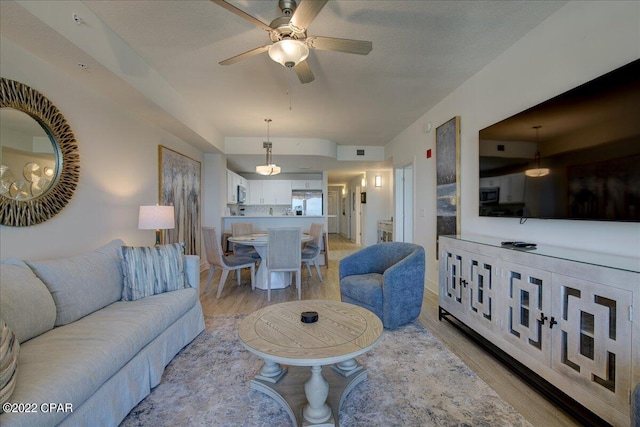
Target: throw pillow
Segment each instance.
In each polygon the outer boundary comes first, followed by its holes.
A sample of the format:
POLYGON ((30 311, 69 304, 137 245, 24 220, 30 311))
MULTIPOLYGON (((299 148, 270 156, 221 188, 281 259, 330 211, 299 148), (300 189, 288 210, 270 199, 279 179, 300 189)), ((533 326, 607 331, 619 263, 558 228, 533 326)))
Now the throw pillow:
MULTIPOLYGON (((124 243, 120 240, 113 241, 97 249, 86 252, 80 255, 62 259, 38 261, 26 261, 36 275, 47 287, 55 302, 57 312, 55 326, 61 326, 75 321, 121 299, 122 291, 122 278, 121 264, 118 254, 119 249, 124 243)), ((9 323, 14 328, 18 327, 9 323)))
POLYGON ((186 288, 186 282, 184 274, 183 253, 183 244, 175 243, 151 247, 136 247, 122 246, 120 251, 124 280, 122 299, 126 301, 134 301, 149 296, 161 293, 186 288))
POLYGON ((49 330, 53 329, 56 321, 56 306, 53 298, 47 287, 24 262, 16 260, 1 260, 0 265, 0 314, 4 320, 14 333, 19 342, 22 343, 49 330))
POLYGON ((18 341, 14 333, 8 326, 3 319, 0 319, 0 405, 8 401, 12 394, 16 384, 17 366, 18 355, 20 346, 18 341))

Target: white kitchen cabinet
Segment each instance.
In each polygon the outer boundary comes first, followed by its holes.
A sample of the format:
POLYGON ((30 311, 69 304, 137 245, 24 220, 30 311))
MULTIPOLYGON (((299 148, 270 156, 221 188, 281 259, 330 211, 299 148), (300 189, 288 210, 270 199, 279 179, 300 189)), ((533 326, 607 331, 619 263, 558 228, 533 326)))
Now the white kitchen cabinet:
POLYGON ((548 247, 540 247, 533 251, 502 248, 498 240, 477 236, 443 237, 439 238, 439 300, 441 318, 452 315, 561 391, 613 425, 629 425, 629 393, 640 378, 640 321, 633 319, 633 306, 640 304, 640 274, 637 259, 548 247))
POLYGON ((525 185, 525 177, 524 173, 519 173, 517 174, 510 174, 499 177, 500 188, 499 199, 500 204, 520 203, 524 203, 525 185))
POLYGON ((479 187, 482 188, 495 188, 500 186, 500 177, 485 177, 479 179, 479 187))
POLYGON ((290 205, 292 200, 291 187, 291 181, 287 180, 249 180, 249 195, 247 204, 252 205, 290 205))
POLYGON ((238 175, 231 171, 227 169, 227 204, 237 204, 237 195, 238 175))
POLYGON ((248 180, 248 193, 247 200, 245 204, 252 205, 259 205, 263 204, 263 182, 265 181, 259 180, 248 180))
POLYGON ((227 204, 238 204, 238 186, 243 186, 246 190, 248 181, 243 177, 230 170, 227 170, 227 204))
POLYGON ((308 189, 321 190, 322 188, 322 180, 292 180, 291 183, 291 190, 304 190, 308 189))
POLYGON ((265 187, 264 185, 265 195, 265 201, 267 198, 267 194, 269 200, 273 202, 269 204, 284 205, 291 205, 292 199, 291 181, 287 180, 275 180, 271 181, 265 181, 265 187))

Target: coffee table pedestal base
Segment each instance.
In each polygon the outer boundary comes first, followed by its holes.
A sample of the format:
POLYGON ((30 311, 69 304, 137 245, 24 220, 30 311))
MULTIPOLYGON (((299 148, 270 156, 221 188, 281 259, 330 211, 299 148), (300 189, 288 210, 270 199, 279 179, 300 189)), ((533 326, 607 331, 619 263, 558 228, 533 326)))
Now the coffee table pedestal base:
POLYGON ((304 418, 303 409, 308 403, 305 395, 304 388, 311 375, 311 367, 288 366, 286 374, 276 383, 260 379, 260 374, 252 380, 249 388, 262 392, 280 403, 288 413, 294 425, 302 427, 312 426, 317 427, 339 427, 339 411, 345 398, 354 387, 367 378, 367 371, 362 366, 358 365, 357 369, 351 369, 348 377, 338 369, 322 369, 322 376, 328 382, 329 388, 326 402, 329 406, 332 413, 328 420, 320 423, 311 423, 304 418))

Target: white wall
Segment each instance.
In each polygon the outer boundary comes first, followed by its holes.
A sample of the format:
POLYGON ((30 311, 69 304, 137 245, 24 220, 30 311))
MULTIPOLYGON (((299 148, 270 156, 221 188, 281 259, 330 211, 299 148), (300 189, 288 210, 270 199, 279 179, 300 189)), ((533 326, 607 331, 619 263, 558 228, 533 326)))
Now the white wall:
POLYGON ((569 3, 529 33, 405 130, 386 146, 388 156, 393 156, 395 167, 402 165, 402 159, 415 154, 417 158, 416 169, 415 242, 425 246, 427 253, 427 286, 437 292, 435 177, 435 158, 425 159, 425 150, 431 148, 435 153, 435 128, 456 115, 461 116, 461 232, 499 237, 511 240, 525 240, 543 244, 630 256, 640 257, 640 226, 636 223, 623 223, 580 221, 538 220, 530 219, 521 225, 518 219, 478 217, 478 130, 568 90, 640 57, 640 2, 591 2, 569 3), (430 121, 433 125, 433 132, 423 133, 424 125, 430 121))
MULTIPOLYGON (((211 227, 215 227, 220 236, 223 229, 222 219, 226 205, 227 196, 226 169, 226 156, 221 154, 205 153, 203 157, 202 181, 201 220, 202 226, 211 227)), ((204 241, 201 253, 201 264, 205 261, 204 241)))
POLYGON ((342 188, 340 191, 340 211, 338 212, 338 216, 340 219, 340 234, 347 238, 351 238, 351 230, 349 229, 351 225, 351 193, 349 192, 349 188, 345 186, 344 189, 345 194, 342 194, 342 188))
POLYGON ((372 245, 377 243, 377 220, 389 220, 393 214, 393 181, 391 171, 379 171, 371 170, 366 172, 367 184, 361 191, 366 191, 366 203, 361 205, 361 227, 362 239, 361 244, 364 246, 372 245), (376 175, 382 176, 382 187, 375 187, 374 179, 376 175))
POLYGON ((154 243, 154 230, 137 230, 138 206, 158 203, 158 145, 163 145, 200 161, 202 157, 201 152, 164 131, 131 114, 121 105, 117 105, 91 90, 76 83, 72 76, 64 74, 48 63, 37 58, 8 39, 2 38, 0 42, 0 69, 2 76, 29 85, 47 97, 65 116, 78 142, 81 172, 77 190, 68 205, 55 217, 38 225, 27 227, 14 227, 0 226, 0 254, 1 258, 43 259, 73 255, 95 248, 115 238, 122 238, 127 244, 145 245, 154 243))

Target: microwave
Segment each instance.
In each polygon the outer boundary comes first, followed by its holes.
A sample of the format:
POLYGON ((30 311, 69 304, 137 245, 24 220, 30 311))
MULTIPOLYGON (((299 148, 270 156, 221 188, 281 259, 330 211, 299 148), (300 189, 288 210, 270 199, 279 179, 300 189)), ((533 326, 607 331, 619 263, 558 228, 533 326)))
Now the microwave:
POLYGON ((238 185, 237 190, 237 202, 241 204, 245 203, 246 199, 246 188, 240 185, 238 185))
POLYGON ((499 201, 499 195, 500 187, 492 187, 490 188, 480 188, 479 200, 481 204, 497 204, 499 201))

